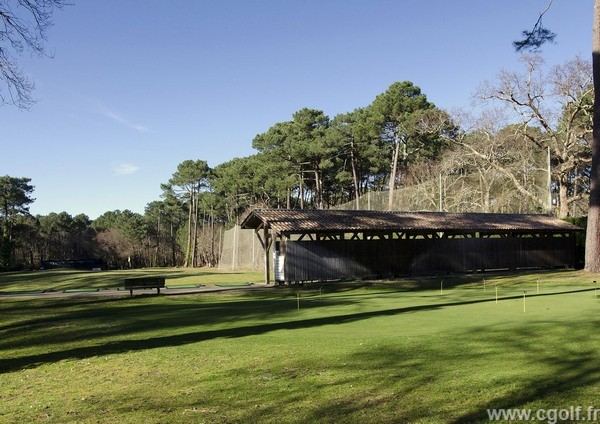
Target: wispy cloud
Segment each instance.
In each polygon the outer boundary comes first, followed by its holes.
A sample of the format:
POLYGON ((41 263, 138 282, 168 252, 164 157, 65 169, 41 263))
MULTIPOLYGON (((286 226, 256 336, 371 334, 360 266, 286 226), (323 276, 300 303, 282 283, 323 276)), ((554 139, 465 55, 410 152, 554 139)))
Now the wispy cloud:
POLYGON ((136 131, 143 132, 149 132, 150 130, 145 126, 134 123, 127 120, 121 116, 114 112, 109 110, 103 110, 102 113, 105 116, 127 127, 136 131))
POLYGON ((120 176, 123 175, 130 175, 136 173, 139 169, 139 167, 133 164, 127 163, 122 163, 113 167, 113 173, 120 176))

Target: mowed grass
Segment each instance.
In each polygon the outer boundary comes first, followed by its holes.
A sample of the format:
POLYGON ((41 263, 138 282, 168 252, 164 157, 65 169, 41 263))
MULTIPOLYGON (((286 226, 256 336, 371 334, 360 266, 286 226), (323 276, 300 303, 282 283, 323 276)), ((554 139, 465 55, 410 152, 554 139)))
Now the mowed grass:
POLYGON ((112 289, 122 287, 124 278, 148 276, 164 276, 166 280, 166 285, 175 287, 193 285, 236 284, 250 282, 259 282, 264 280, 264 272, 234 272, 211 268, 184 269, 180 268, 149 268, 145 269, 106 271, 97 272, 93 271, 81 271, 61 269, 22 273, 17 272, 9 273, 0 273, 0 294, 5 293, 36 291, 44 290, 51 291, 58 291, 89 288, 106 289, 112 289))
POLYGON ((137 423, 193 422, 294 423, 319 422, 488 422, 487 408, 566 408, 579 405, 599 407, 597 394, 600 389, 600 298, 596 298, 594 276, 580 272, 559 272, 468 276, 452 278, 429 278, 373 283, 336 283, 307 285, 302 288, 273 288, 260 291, 172 296, 41 298, 0 299, 0 422, 118 422, 137 423), (498 285, 499 300, 496 304, 494 285, 498 285))

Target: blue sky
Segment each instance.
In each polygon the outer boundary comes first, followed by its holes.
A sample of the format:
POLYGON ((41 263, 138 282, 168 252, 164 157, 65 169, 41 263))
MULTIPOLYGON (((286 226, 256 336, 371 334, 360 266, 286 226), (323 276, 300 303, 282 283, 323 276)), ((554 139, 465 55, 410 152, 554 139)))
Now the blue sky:
MULTIPOLYGON (((125 0, 75 0, 75 5, 56 13, 47 46, 54 59, 20 56, 20 64, 35 82, 37 103, 28 112, 7 106, 0 107, 1 138, 0 175, 32 178, 35 200, 30 209, 34 215, 65 211, 71 214, 85 213, 92 219, 109 210, 128 209, 142 213, 146 204, 161 197, 160 183, 167 182, 179 163, 187 159, 204 159, 213 167, 234 158, 253 154, 251 139, 277 122, 291 119, 292 113, 304 107, 320 109, 331 117, 367 105, 395 81, 411 80, 440 108, 470 107, 471 97, 481 82, 492 77, 502 69, 518 70, 518 57, 511 45, 523 29, 530 29, 548 0, 293 0, 125 0)), ((557 34, 557 44, 545 47, 542 54, 550 66, 579 56, 591 57, 592 0, 556 0, 543 22, 557 34)))

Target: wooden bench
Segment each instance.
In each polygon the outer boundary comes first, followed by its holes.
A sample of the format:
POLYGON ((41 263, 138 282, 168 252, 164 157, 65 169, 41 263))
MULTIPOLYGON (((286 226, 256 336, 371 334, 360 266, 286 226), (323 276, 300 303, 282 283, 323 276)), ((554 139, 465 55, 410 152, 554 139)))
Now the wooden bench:
POLYGON ((133 289, 142 289, 153 288, 157 289, 157 294, 160 294, 160 288, 165 288, 165 277, 157 277, 154 276, 150 277, 144 277, 128 278, 124 280, 124 285, 125 289, 130 291, 131 298, 133 295, 133 289))

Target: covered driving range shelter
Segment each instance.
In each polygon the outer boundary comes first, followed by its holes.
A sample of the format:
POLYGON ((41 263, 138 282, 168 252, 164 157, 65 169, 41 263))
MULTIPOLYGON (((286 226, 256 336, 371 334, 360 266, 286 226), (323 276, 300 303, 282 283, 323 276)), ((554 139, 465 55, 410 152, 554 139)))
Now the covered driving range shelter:
POLYGON ((254 229, 265 253, 265 279, 267 283, 271 280, 270 250, 274 247, 273 258, 274 277, 276 282, 293 282, 342 279, 381 278, 418 274, 428 274, 510 269, 570 267, 575 265, 575 235, 581 228, 548 215, 534 214, 460 213, 383 211, 255 209, 247 215, 240 226, 245 229, 254 229))

